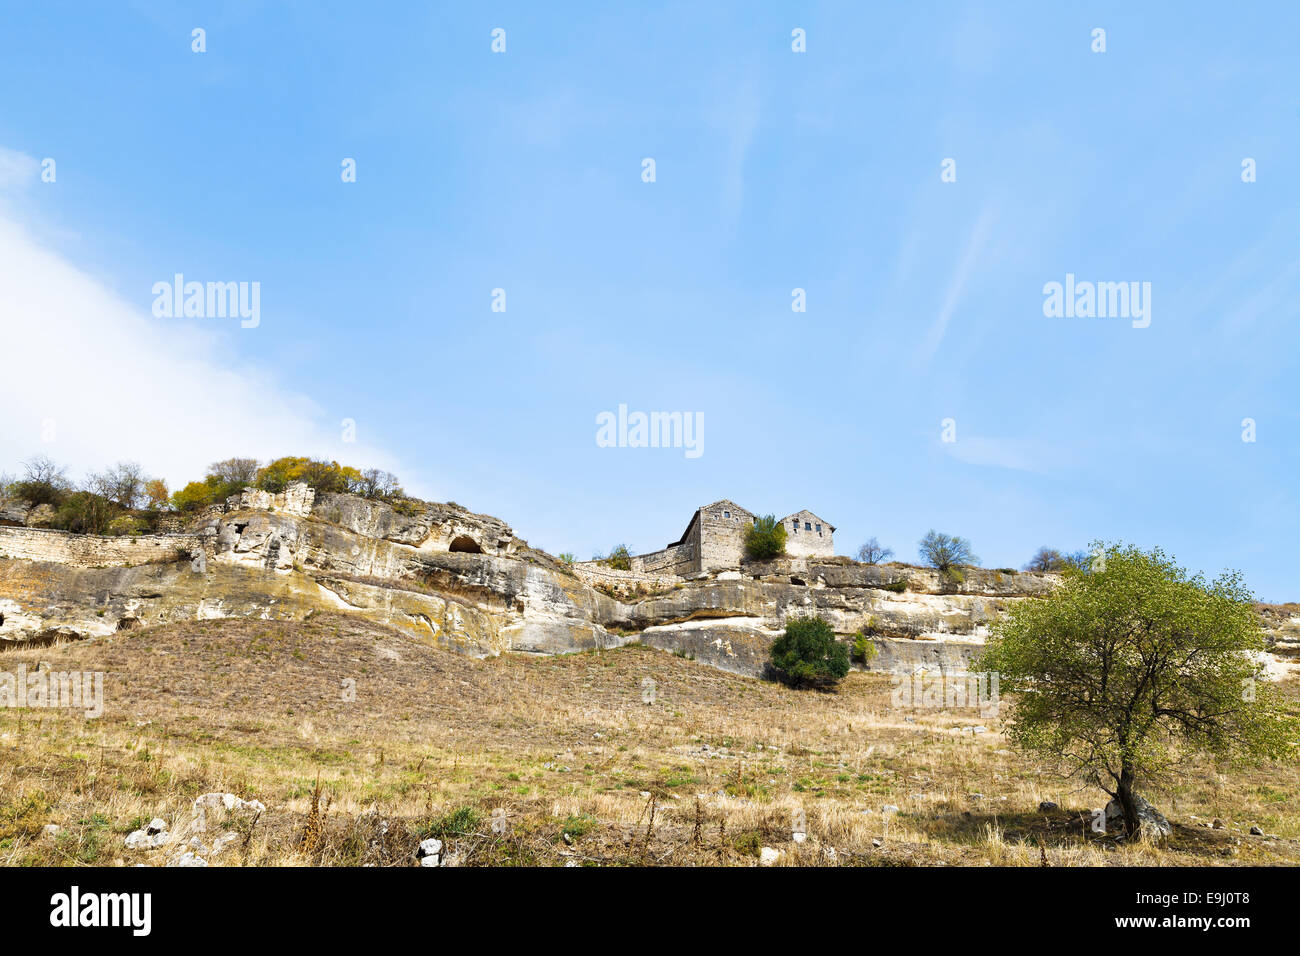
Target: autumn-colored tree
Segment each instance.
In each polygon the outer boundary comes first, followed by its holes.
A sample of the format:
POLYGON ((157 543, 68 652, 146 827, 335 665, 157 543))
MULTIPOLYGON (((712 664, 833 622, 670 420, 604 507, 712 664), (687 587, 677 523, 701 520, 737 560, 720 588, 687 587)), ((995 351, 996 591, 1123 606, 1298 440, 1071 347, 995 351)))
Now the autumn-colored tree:
POLYGON ((145 484, 144 491, 147 508, 151 510, 159 510, 167 504, 170 496, 165 480, 158 478, 148 480, 145 484))

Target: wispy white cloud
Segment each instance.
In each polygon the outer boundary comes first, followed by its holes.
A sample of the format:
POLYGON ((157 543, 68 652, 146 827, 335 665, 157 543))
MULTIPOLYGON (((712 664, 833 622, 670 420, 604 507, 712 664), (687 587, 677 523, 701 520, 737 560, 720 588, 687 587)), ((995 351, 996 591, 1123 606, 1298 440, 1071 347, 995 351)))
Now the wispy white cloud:
POLYGON ((36 159, 22 152, 0 147, 0 189, 10 189, 29 185, 37 180, 40 164, 36 159))
MULTIPOLYGON (((5 357, 0 383, 0 471, 15 471, 23 460, 42 453, 68 465, 75 476, 122 459, 133 459, 172 482, 197 478, 210 461, 236 454, 267 458, 287 454, 329 455, 355 464, 401 469, 381 448, 344 442, 340 423, 326 420, 312 399, 283 387, 272 374, 234 357, 228 335, 257 336, 257 329, 240 330, 237 320, 221 331, 203 323, 227 320, 154 319, 147 305, 129 304, 99 281, 36 240, 24 226, 0 212, 0 329, 5 357)), ((142 289, 141 302, 151 300, 142 289)))
POLYGON ((923 364, 931 359, 942 343, 952 317, 960 303, 987 240, 996 217, 993 207, 986 204, 973 227, 964 249, 950 280, 947 293, 938 314, 917 351, 917 362, 923 364))
POLYGON ((734 226, 743 211, 745 167, 746 159, 758 129, 761 112, 761 101, 756 70, 751 66, 745 72, 738 85, 726 92, 711 119, 725 137, 721 190, 722 207, 721 212, 724 221, 734 226))
POLYGON ((963 437, 955 442, 941 444, 945 452, 957 460, 973 465, 1044 474, 1054 471, 1060 464, 1058 450, 1032 439, 989 437, 963 437))

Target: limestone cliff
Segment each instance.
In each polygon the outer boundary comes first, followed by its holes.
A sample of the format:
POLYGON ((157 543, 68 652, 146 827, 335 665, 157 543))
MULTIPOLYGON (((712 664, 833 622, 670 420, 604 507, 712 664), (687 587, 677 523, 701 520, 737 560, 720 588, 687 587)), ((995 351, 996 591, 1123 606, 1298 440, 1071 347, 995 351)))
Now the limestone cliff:
MULTIPOLYGON (((981 646, 989 622, 1013 602, 1045 594, 1057 583, 1054 575, 971 570, 960 585, 948 584, 932 571, 900 565, 870 566, 839 558, 787 558, 685 579, 571 568, 517 538, 505 522, 454 505, 404 501, 395 506, 342 494, 313 497, 305 486, 292 486, 279 496, 247 491, 174 534, 131 537, 82 536, 18 524, 0 527, 0 641, 37 641, 103 635, 117 630, 174 621, 233 616, 301 620, 320 610, 346 610, 465 654, 484 656, 506 652, 563 653, 611 647, 633 641, 684 654, 725 670, 754 675, 763 672, 768 646, 791 616, 820 614, 842 635, 869 633, 881 651, 872 668, 894 671, 962 669, 981 646)), ((26 515, 22 507, 0 502, 0 512, 26 515)))

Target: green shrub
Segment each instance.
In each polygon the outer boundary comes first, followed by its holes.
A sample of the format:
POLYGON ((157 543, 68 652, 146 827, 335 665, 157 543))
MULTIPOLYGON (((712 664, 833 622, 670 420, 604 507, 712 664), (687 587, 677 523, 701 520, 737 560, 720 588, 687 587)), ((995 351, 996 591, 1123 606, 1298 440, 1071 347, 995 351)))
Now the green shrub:
POLYGON ((859 631, 854 638, 852 648, 852 658, 865 666, 878 655, 878 649, 865 633, 859 631))
POLYGON ((617 544, 610 552, 608 556, 603 559, 605 566, 618 570, 631 571, 631 554, 629 548, 624 544, 617 544))
POLYGON ((85 534, 103 534, 107 532, 112 521, 121 511, 106 498, 88 491, 79 491, 68 494, 56 510, 50 525, 56 529, 85 534))
POLYGON ((849 671, 849 656, 847 647, 835 640, 834 631, 822 617, 805 617, 791 620, 787 623, 784 634, 772 644, 770 663, 793 686, 815 683, 833 683, 843 678, 849 671))
POLYGON ((433 838, 445 839, 454 836, 472 834, 477 831, 482 821, 482 815, 476 808, 463 806, 448 812, 417 829, 417 835, 420 839, 433 838))
POLYGON ((107 529, 107 533, 111 535, 138 535, 149 531, 149 523, 145 518, 130 514, 122 514, 109 521, 107 529))
POLYGON ((748 558, 755 560, 768 560, 786 554, 787 531, 774 515, 768 515, 757 519, 745 532, 745 551, 748 558))

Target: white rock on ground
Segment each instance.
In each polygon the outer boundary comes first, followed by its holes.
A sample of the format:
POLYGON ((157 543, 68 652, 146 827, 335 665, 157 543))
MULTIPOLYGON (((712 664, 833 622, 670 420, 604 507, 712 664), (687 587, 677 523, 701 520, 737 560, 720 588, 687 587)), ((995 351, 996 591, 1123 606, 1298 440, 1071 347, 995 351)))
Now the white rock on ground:
POLYGON ((213 792, 201 795, 194 801, 192 809, 192 821, 194 828, 201 832, 206 829, 209 812, 222 811, 230 812, 243 811, 260 815, 266 811, 265 805, 256 800, 245 800, 232 793, 213 792))
POLYGON ((420 843, 417 853, 421 867, 435 867, 439 866, 440 855, 444 846, 441 840, 434 838, 429 838, 420 843))
POLYGON ((139 850, 146 850, 159 847, 170 841, 170 834, 165 831, 152 834, 143 829, 131 832, 125 839, 124 844, 128 849, 139 850))
MULTIPOLYGON (((1139 836, 1145 839, 1159 839, 1172 834, 1172 826, 1168 820, 1145 799, 1135 794, 1134 798, 1139 820, 1139 836)), ((1122 833, 1124 824, 1123 808, 1117 799, 1113 799, 1105 806, 1105 819, 1108 830, 1117 829, 1122 833)))

